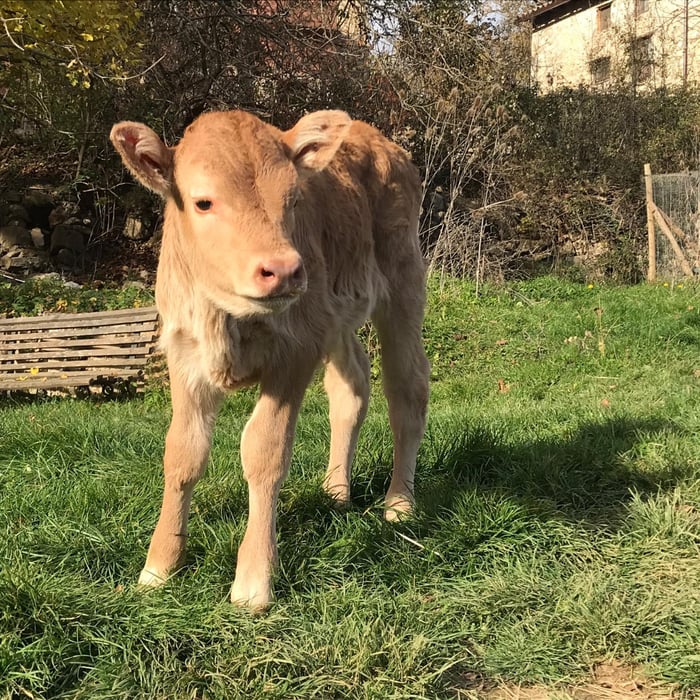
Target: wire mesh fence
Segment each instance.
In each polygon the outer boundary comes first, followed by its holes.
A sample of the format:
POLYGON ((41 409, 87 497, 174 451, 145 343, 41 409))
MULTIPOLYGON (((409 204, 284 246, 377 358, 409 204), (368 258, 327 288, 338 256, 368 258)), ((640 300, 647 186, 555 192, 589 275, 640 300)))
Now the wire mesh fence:
POLYGON ((700 274, 700 171, 687 171, 687 172, 667 174, 652 174, 653 203, 668 223, 668 231, 661 230, 662 235, 656 235, 656 270, 658 278, 671 281, 684 277, 681 261, 668 235, 670 231, 694 274, 700 274))

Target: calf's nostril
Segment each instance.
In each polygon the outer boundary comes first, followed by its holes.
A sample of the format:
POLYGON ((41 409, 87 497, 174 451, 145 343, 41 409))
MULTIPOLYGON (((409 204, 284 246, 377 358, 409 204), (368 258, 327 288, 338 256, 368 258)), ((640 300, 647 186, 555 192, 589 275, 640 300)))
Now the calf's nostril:
POLYGON ((261 293, 265 295, 274 295, 295 294, 306 289, 306 273, 303 262, 299 255, 293 256, 267 259, 258 263, 254 275, 261 293))

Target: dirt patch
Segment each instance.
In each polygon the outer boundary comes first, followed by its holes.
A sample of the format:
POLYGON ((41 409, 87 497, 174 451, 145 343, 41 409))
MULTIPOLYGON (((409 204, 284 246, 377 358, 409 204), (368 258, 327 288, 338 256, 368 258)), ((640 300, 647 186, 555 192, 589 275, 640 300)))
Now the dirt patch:
POLYGON ((573 700, 595 700, 599 698, 614 700, 671 700, 677 697, 674 687, 650 680, 642 672, 639 667, 627 665, 615 661, 598 664, 594 669, 594 680, 590 683, 572 690, 572 696, 573 700))
POLYGON ((598 664, 594 667, 591 680, 581 684, 556 688, 537 686, 494 685, 474 674, 469 678, 462 688, 457 689, 456 699, 465 700, 657 700, 677 700, 680 696, 673 686, 648 679, 639 667, 625 664, 617 661, 610 661, 598 664))

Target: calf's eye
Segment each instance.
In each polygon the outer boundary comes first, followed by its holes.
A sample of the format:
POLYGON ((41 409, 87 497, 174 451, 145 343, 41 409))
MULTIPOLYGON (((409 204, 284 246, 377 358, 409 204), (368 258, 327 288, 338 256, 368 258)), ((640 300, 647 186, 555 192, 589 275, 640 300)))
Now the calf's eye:
POLYGON ((195 202, 195 206, 198 211, 203 212, 207 211, 211 208, 212 204, 211 200, 202 199, 195 202))

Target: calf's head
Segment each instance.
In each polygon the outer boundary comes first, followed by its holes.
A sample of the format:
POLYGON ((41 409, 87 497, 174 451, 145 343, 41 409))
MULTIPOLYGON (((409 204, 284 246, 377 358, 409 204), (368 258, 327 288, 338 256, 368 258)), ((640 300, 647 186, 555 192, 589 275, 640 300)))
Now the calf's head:
POLYGON ((173 227, 197 281, 215 303, 236 316, 281 311, 306 290, 307 278, 304 263, 292 240, 295 223, 295 208, 302 192, 304 180, 327 166, 341 144, 351 123, 347 114, 339 111, 319 111, 305 116, 290 130, 282 132, 245 112, 215 112, 202 115, 187 128, 181 141, 173 148, 167 147, 152 129, 141 123, 122 121, 113 127, 110 138, 126 166, 143 185, 161 195, 166 201, 166 236, 173 227))

